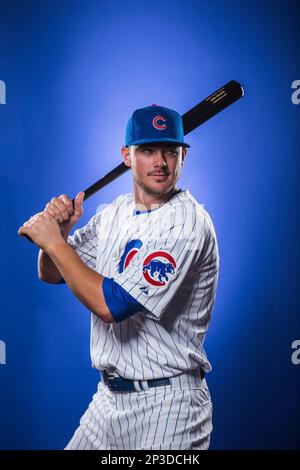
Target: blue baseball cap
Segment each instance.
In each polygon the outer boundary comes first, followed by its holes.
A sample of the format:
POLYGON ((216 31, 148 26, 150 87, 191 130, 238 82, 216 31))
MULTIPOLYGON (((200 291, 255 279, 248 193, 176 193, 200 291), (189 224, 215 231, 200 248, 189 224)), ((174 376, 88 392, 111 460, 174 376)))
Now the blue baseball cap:
POLYGON ((182 119, 179 113, 171 109, 156 105, 152 105, 134 111, 127 124, 125 140, 125 146, 136 145, 154 142, 167 142, 184 146, 185 147, 190 147, 190 145, 184 142, 184 135, 182 119))

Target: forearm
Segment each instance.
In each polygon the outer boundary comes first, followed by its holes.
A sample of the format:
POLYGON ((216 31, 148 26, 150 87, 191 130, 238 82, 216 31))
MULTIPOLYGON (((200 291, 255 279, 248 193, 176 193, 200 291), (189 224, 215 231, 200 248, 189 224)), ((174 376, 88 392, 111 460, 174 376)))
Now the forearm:
MULTIPOLYGON (((56 266, 46 252, 40 249, 38 257, 38 275, 40 280, 53 284, 57 284, 61 280, 62 276, 56 266)), ((65 232, 67 233, 62 233, 64 240, 68 239, 69 232, 65 232)))
POLYGON ((56 284, 57 283, 61 280, 62 276, 61 274, 47 253, 40 249, 38 257, 38 273, 39 279, 45 282, 56 284))
POLYGON ((61 275, 70 289, 79 300, 90 310, 101 318, 104 322, 109 323, 113 320, 105 302, 102 288, 103 276, 89 267, 82 261, 73 248, 69 246, 65 240, 61 239, 61 241, 50 248, 47 252, 57 270, 61 275))

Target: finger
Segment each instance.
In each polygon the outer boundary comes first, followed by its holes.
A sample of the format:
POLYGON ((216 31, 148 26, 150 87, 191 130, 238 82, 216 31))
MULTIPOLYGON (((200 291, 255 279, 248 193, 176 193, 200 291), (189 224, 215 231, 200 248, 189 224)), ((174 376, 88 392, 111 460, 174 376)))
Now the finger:
POLYGON ((27 234, 28 236, 30 231, 28 227, 21 226, 23 227, 20 227, 18 231, 18 235, 22 237, 26 237, 27 234))
POLYGON ((29 220, 25 222, 24 222, 23 226, 26 227, 30 227, 34 222, 32 218, 31 220, 29 220))
POLYGON ((65 206, 64 205, 58 198, 53 198, 51 202, 53 209, 59 213, 63 220, 68 220, 69 216, 65 206))
POLYGON ((63 222, 63 219, 59 211, 53 205, 48 203, 46 206, 44 213, 45 212, 46 212, 50 214, 53 218, 59 222, 63 222))
POLYGON ((72 200, 66 195, 64 194, 62 194, 58 199, 63 202, 69 214, 69 216, 72 216, 74 211, 74 208, 72 200))
POLYGON ((50 222, 55 224, 57 223, 56 219, 51 216, 52 215, 47 212, 43 212, 41 215, 41 218, 44 220, 50 221, 50 222))
POLYGON ((53 198, 55 199, 51 201, 55 207, 59 212, 64 221, 70 220, 69 219, 70 217, 66 207, 64 203, 57 198, 53 198))
POLYGON ((31 217, 28 221, 24 222, 23 226, 26 227, 31 227, 41 219, 44 213, 45 212, 40 212, 31 217))
POLYGON ((83 192, 79 192, 76 197, 74 201, 74 215, 77 216, 81 216, 83 212, 83 202, 85 193, 83 192))
POLYGON ((29 220, 32 220, 36 218, 41 214, 43 213, 41 212, 39 212, 37 213, 32 216, 31 216, 29 220))
POLYGON ((53 198, 49 204, 49 206, 48 205, 45 207, 51 207, 55 212, 57 216, 56 218, 59 222, 63 222, 66 220, 68 220, 69 216, 67 212, 63 213, 64 207, 62 211, 60 205, 59 207, 58 198, 53 198))
POLYGON ((68 213, 70 217, 71 215, 72 217, 74 209, 73 207, 73 203, 69 197, 65 194, 62 194, 62 195, 55 199, 54 203, 58 206, 61 211, 65 209, 68 213))

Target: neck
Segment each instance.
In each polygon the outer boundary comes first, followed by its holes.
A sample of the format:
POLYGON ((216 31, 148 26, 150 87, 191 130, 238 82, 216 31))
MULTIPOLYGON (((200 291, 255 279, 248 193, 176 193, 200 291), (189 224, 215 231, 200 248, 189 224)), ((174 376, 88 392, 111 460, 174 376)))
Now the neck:
POLYGON ((177 192, 178 192, 178 188, 174 187, 166 193, 157 195, 157 194, 148 193, 138 186, 134 184, 134 195, 135 205, 137 210, 152 210, 157 208, 164 204, 168 200, 177 192))

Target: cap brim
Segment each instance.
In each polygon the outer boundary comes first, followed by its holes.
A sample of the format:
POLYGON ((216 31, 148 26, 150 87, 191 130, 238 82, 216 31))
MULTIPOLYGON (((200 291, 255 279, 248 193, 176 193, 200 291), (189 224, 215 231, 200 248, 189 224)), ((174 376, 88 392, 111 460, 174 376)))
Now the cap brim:
POLYGON ((169 138, 163 138, 159 139, 155 138, 156 139, 142 139, 134 141, 129 144, 126 145, 128 146, 133 145, 137 145, 151 143, 157 143, 162 142, 176 144, 189 148, 190 148, 190 145, 184 142, 169 138))

